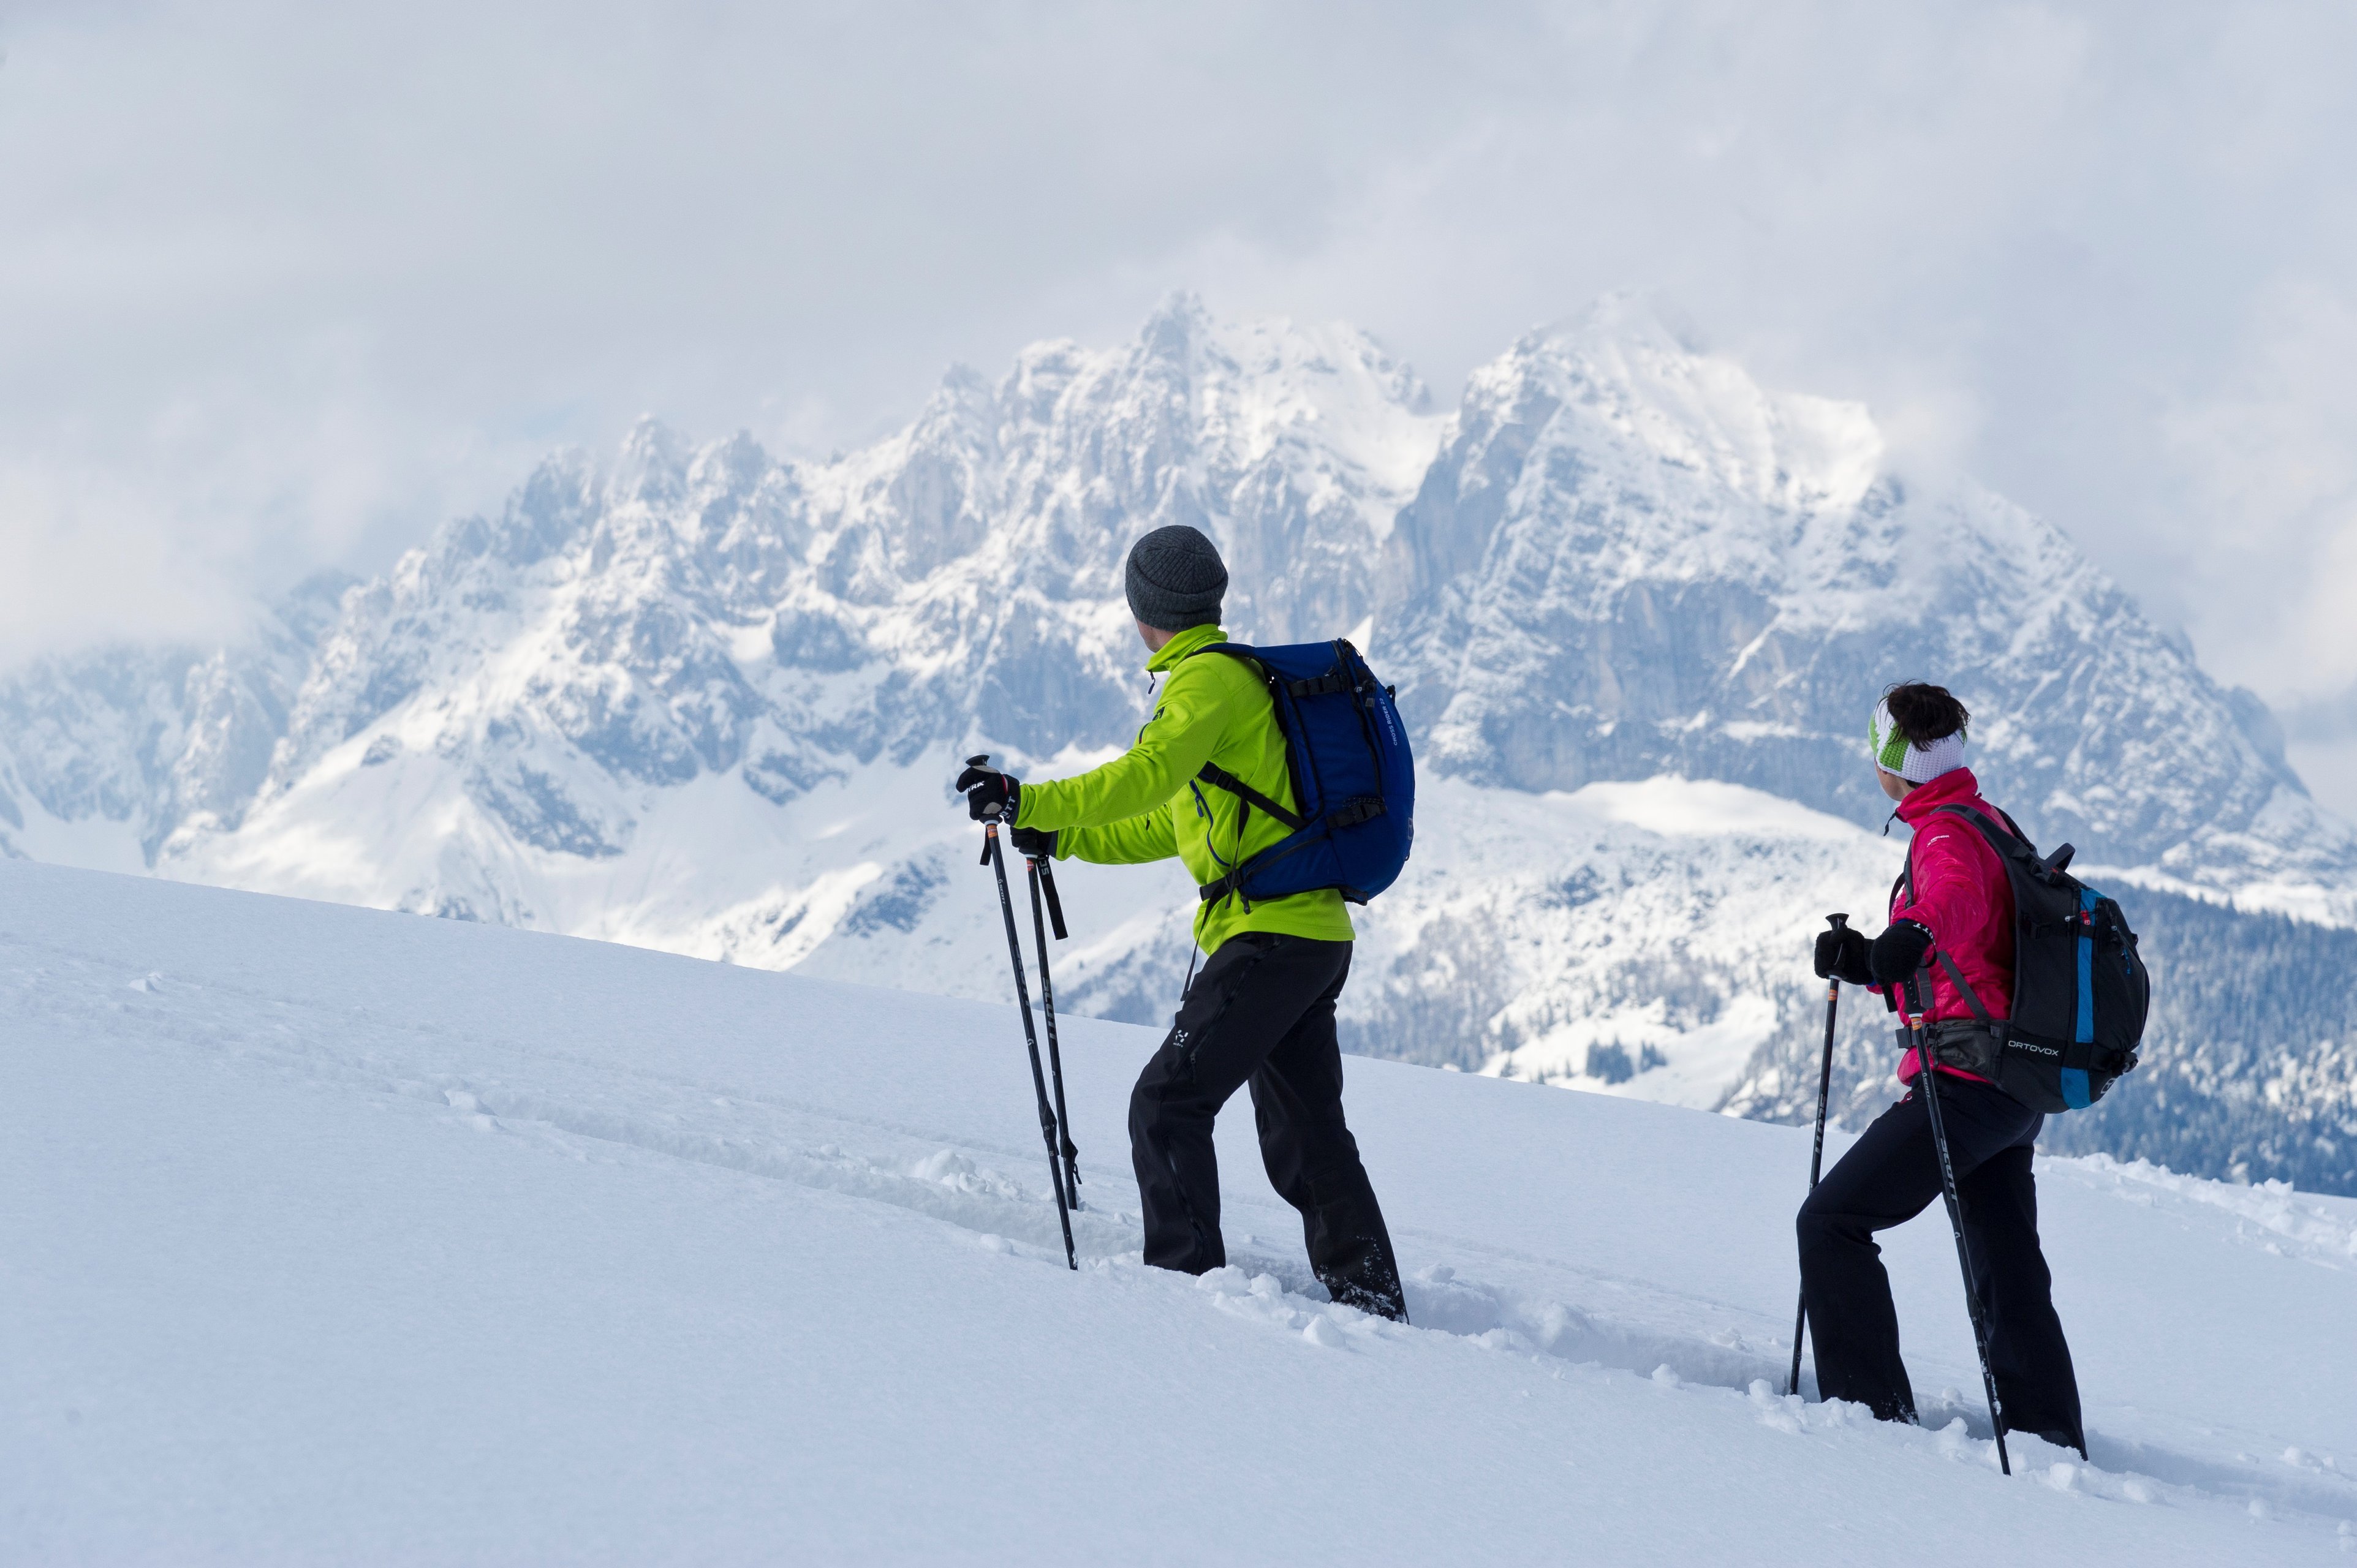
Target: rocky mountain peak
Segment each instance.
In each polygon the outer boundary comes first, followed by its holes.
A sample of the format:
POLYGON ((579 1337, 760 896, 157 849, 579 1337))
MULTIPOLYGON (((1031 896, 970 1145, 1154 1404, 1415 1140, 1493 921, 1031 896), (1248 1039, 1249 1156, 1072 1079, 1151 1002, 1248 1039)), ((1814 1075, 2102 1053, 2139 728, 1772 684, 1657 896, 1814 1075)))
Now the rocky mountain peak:
POLYGON ((1246 639, 1288 640, 1372 628, 1375 652, 1401 687, 1428 767, 1487 784, 1536 791, 1674 772, 1740 782, 1867 822, 1880 812, 1853 758, 1864 696, 1900 674, 1943 677, 1981 714, 1975 751, 1992 785, 2084 852, 2163 877, 2325 908, 2357 875, 2357 840, 2306 800, 2253 700, 2220 690, 2050 526, 1968 485, 1919 490, 1888 470, 1880 435, 1860 406, 1764 389, 1733 360, 1696 350, 1641 295, 1610 295, 1580 318, 1533 332, 1473 376, 1454 415, 1436 415, 1415 374, 1351 327, 1216 318, 1195 295, 1175 295, 1124 344, 1035 344, 999 381, 954 367, 905 431, 826 464, 778 462, 746 434, 698 446, 652 418, 636 424, 606 471, 578 450, 553 454, 491 519, 458 520, 299 638, 307 666, 271 704, 215 670, 174 721, 202 786, 172 787, 221 832, 244 821, 238 793, 278 796, 386 725, 480 780, 530 751, 553 792, 622 822, 632 789, 735 769, 772 798, 874 760, 982 738, 1043 748, 1112 743, 1130 725, 1136 661, 1120 595, 1120 561, 1137 532, 1170 521, 1203 527, 1231 560, 1230 628, 1246 639))
POLYGON ((684 490, 688 466, 694 454, 686 438, 651 414, 640 416, 624 439, 608 484, 608 504, 654 507, 677 501, 684 490))
MULTIPOLYGON (((492 515, 456 520, 373 582, 308 586, 246 645, 107 651, 0 678, 0 850, 626 940, 749 961, 956 987, 1003 983, 1003 951, 972 947, 949 880, 972 853, 942 793, 956 757, 987 749, 1028 774, 1126 743, 1152 703, 1120 581, 1131 541, 1168 521, 1201 526, 1230 562, 1229 631, 1250 642, 1356 636, 1403 696, 1428 805, 1408 877, 1369 916, 1351 1037, 1368 1049, 1710 1104, 1786 1106, 1804 1048, 1790 929, 1888 878, 1896 845, 1870 835, 1887 811, 1860 754, 1865 711, 1886 681, 1921 674, 1953 686, 1975 711, 1972 764, 2042 843, 2071 840, 2101 874, 2357 925, 2357 835, 2300 791, 2263 703, 2219 687, 2052 526, 1970 484, 1915 485, 1893 471, 1864 409, 1768 389, 1629 297, 1525 338, 1473 376, 1457 410, 1437 414, 1414 372, 1349 326, 1226 320, 1178 295, 1122 343, 1032 345, 999 381, 953 368, 903 431, 826 462, 780 461, 745 433, 701 445, 645 420, 603 467, 579 450, 552 454, 492 515)), ((1074 1005, 1152 1018, 1183 967, 1183 910, 1111 926, 1074 965, 1074 1005)), ((2326 1084, 2301 1103, 2346 1100, 2305 1013, 2276 1032, 2326 1084)), ((2277 940, 2238 910, 2221 910, 2238 953, 2277 940)), ((2170 956, 2200 988, 2200 951, 2170 956)))

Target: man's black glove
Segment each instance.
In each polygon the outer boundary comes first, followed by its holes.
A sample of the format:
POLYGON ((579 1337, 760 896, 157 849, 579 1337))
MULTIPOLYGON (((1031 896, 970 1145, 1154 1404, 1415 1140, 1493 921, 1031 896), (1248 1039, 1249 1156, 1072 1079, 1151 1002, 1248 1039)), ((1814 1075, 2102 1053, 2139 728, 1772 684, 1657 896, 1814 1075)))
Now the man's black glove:
POLYGON ((957 779, 955 788, 965 796, 971 817, 977 822, 997 819, 1011 820, 1015 814, 1019 793, 1019 782, 1012 777, 997 770, 970 765, 957 779))
POLYGON ((1011 830, 1010 842, 1017 854, 1028 858, 1049 860, 1054 859, 1057 834, 1055 830, 1017 827, 1011 830))
POLYGON ((1922 964, 1934 941, 1930 929, 1912 920, 1900 920, 1893 923, 1872 942, 1870 960, 1871 978, 1878 984, 1897 984, 1913 974, 1922 964))
POLYGON ((1828 929, 1816 935, 1813 967, 1819 978, 1833 978, 1853 985, 1864 986, 1872 983, 1868 942, 1860 932, 1845 926, 1837 929, 1828 929))

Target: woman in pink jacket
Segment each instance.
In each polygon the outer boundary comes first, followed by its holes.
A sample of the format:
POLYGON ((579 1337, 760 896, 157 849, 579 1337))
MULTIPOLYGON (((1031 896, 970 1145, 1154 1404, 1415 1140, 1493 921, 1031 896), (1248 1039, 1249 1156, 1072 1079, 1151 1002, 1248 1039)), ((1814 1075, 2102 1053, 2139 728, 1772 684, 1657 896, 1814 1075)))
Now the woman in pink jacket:
MULTIPOLYGON (((1910 875, 1894 888, 1888 928, 1870 943, 1857 930, 1825 931, 1817 939, 1816 973, 1878 989, 1896 1006, 1911 979, 1932 1024, 1971 1028, 1975 1014, 1940 960, 1951 961, 1993 1017, 2006 1017, 2013 987, 2015 905, 2003 864, 1976 830, 1937 807, 1964 804, 2009 827, 2012 822, 1983 798, 1963 755, 1969 714, 1943 687, 1909 682, 1889 688, 1871 720, 1870 746, 1881 785, 1913 833, 1910 875)), ((1935 1064, 1948 1143, 1995 1374, 2008 1426, 2084 1453, 2080 1403, 2070 1351, 2050 1299, 2050 1275, 2038 1238, 2032 1150, 2044 1119, 1984 1079, 1957 1068, 1935 1064)), ((1906 1094, 1873 1122, 1804 1202, 1797 1221, 1804 1302, 1821 1397, 1857 1401, 1887 1421, 1917 1419, 1889 1283, 1873 1234, 1911 1219, 1940 1197, 1941 1184, 1927 1116, 1915 1083, 1923 1067, 1911 1048, 1899 1065, 1906 1094)))

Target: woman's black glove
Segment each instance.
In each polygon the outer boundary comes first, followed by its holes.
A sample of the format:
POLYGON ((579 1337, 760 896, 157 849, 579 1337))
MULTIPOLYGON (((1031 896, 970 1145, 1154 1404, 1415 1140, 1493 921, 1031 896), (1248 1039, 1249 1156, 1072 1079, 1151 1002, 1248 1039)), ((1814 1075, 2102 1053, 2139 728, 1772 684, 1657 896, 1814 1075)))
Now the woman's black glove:
POLYGON ((1010 839, 1013 847, 1017 854, 1028 858, 1053 860, 1055 854, 1057 831, 1023 827, 1011 829, 1010 839))
POLYGON ((1863 986, 1872 983, 1868 943, 1861 933, 1846 926, 1817 934, 1813 966, 1819 978, 1832 978, 1854 985, 1863 986))
POLYGON ((998 770, 969 765, 955 781, 955 788, 965 796, 970 814, 974 821, 1011 820, 1015 814, 1019 794, 1019 780, 998 770))
POLYGON ((1912 975, 1922 964, 1934 941, 1930 929, 1912 920, 1901 920, 1893 923, 1872 943, 1870 962, 1872 981, 1880 984, 1897 984, 1912 975))

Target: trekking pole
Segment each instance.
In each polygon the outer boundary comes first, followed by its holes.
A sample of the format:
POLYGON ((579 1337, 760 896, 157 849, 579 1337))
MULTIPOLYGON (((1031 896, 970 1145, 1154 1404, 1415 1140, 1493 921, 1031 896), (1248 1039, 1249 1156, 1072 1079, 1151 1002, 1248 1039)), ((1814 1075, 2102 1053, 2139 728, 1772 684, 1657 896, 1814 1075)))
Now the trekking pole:
MULTIPOLYGON (((1077 1271, 1076 1254, 1058 1155, 1058 1122, 1049 1099, 1021 959, 1018 935, 999 835, 1000 822, 996 816, 985 822, 985 843, 981 863, 994 867, 1029 1058, 1042 1133, 1070 1269, 1077 1271)), ((968 766, 977 768, 987 766, 987 753, 968 759, 968 766)))
POLYGON ((1904 986, 1911 1015, 1907 1022, 1917 1054, 1919 1075, 1934 1143, 1943 1197, 1956 1243, 1971 1321, 2003 1475, 2010 1477, 2004 1417, 1989 1357, 1988 1338, 1980 1293, 1976 1288, 1962 1218, 1962 1207, 1949 1154, 1936 1080, 1917 978, 1910 974, 1904 986))
MULTIPOLYGON (((1811 1193, 1819 1183, 1829 1100, 1830 1076, 1835 1036, 1835 1023, 1840 983, 1838 976, 1829 976, 1824 1038, 1810 1179, 1811 1193)), ((1796 1314, 1792 1366, 1787 1393, 1798 1395, 1807 1301, 1803 1283, 1796 1314)), ((1837 935, 1846 929, 1847 914, 1838 913, 1827 917, 1829 925, 1837 935)))
POLYGON ((1042 890, 1044 886, 1047 914, 1057 940, 1067 940, 1068 933, 1048 855, 1028 856, 1029 888, 1039 960, 1040 987, 1055 1114, 1060 1130, 1066 1196, 1069 1208, 1077 1211, 1082 1206, 1078 1194, 1077 1147, 1071 1139, 1061 1069, 1048 950, 1047 928, 1042 923, 1042 890))

